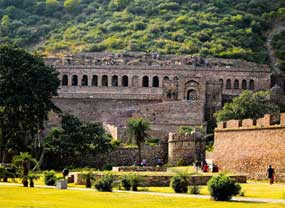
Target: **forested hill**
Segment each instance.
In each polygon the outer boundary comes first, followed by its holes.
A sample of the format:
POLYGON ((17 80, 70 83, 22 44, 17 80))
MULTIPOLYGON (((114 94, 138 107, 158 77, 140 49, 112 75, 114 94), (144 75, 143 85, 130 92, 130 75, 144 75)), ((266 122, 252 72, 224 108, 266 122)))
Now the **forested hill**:
POLYGON ((0 0, 0 18, 1 24, 0 33, 0 42, 11 42, 19 46, 49 54, 64 54, 82 51, 143 51, 147 52, 152 51, 171 54, 198 54, 204 56, 211 56, 229 58, 240 58, 265 64, 268 60, 268 54, 265 47, 266 31, 269 31, 273 21, 285 15, 285 0, 279 0, 80 0, 0 0))

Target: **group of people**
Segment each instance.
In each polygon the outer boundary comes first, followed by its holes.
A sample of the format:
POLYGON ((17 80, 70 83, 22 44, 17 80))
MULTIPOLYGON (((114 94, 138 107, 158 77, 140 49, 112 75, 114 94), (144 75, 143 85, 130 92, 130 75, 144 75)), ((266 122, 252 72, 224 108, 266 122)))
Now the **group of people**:
MULTIPOLYGON (((134 161, 134 166, 138 166, 136 165, 143 167, 147 166, 147 160, 146 159, 142 159, 142 160, 138 165, 136 161, 134 161)), ((163 163, 161 158, 157 158, 156 162, 156 166, 159 167, 163 166, 163 163)))

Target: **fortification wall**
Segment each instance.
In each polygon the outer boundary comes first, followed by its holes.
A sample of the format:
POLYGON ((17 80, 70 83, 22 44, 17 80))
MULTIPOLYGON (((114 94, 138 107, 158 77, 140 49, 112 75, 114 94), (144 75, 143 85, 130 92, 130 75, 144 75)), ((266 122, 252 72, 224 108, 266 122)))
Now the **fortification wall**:
POLYGON ((281 114, 280 119, 280 123, 275 120, 273 116, 269 115, 266 115, 262 118, 255 121, 248 119, 240 121, 234 120, 219 123, 215 131, 215 138, 213 159, 222 171, 228 171, 238 173, 249 174, 249 177, 255 179, 266 179, 266 171, 269 164, 270 164, 275 168, 277 175, 277 180, 285 180, 281 173, 284 173, 285 167, 285 114, 281 114))

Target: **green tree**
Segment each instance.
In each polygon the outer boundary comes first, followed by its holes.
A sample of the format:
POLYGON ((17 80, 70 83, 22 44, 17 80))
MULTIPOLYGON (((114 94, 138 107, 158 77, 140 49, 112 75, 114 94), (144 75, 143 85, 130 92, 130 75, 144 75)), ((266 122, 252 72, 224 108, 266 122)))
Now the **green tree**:
POLYGON ((130 118, 127 123, 128 132, 129 132, 131 138, 134 138, 137 146, 138 146, 139 160, 140 161, 142 161, 141 150, 141 144, 145 142, 145 139, 148 137, 147 130, 151 129, 150 128, 150 124, 148 120, 144 118, 139 117, 137 118, 130 118))
POLYGON ((33 165, 36 169, 38 162, 28 153, 26 152, 22 153, 22 152, 18 155, 14 156, 12 162, 20 171, 20 175, 22 178, 22 182, 24 187, 27 187, 28 185, 28 180, 29 172, 32 166, 33 165))
POLYGON ((64 7, 67 11, 71 13, 77 10, 80 4, 80 0, 65 0, 64 3, 64 7))
POLYGON ((5 162, 5 156, 8 149, 12 149, 16 152, 33 150, 36 154, 38 150, 40 140, 38 138, 39 133, 44 127, 44 123, 48 118, 48 113, 51 111, 59 112, 59 110, 50 99, 57 94, 57 90, 60 83, 57 72, 53 69, 45 65, 42 59, 38 56, 31 55, 22 49, 7 45, 0 45, 0 149, 2 153, 2 162, 5 162))
POLYGON ((278 112, 279 110, 278 106, 277 106, 271 102, 270 97, 270 92, 266 91, 262 91, 256 92, 249 91, 245 90, 247 91, 242 92, 239 97, 235 97, 231 103, 226 103, 223 108, 223 109, 215 113, 215 117, 218 122, 221 121, 225 121, 233 119, 248 119, 246 118, 256 119, 264 116, 265 114, 278 112))
POLYGON ((46 11, 48 15, 49 13, 49 15, 53 13, 53 12, 57 12, 55 11, 59 8, 60 4, 57 0, 46 0, 46 11))
POLYGON ((9 32, 10 20, 8 15, 4 15, 1 20, 1 35, 8 35, 9 32))
POLYGON ((95 155, 102 152, 106 152, 112 148, 111 142, 111 138, 100 125, 96 123, 86 122, 82 122, 76 117, 72 115, 64 115, 61 122, 62 128, 53 128, 48 135, 45 140, 45 145, 46 152, 50 152, 58 156, 62 162, 67 158, 74 158, 77 156, 83 156, 87 154, 95 155))

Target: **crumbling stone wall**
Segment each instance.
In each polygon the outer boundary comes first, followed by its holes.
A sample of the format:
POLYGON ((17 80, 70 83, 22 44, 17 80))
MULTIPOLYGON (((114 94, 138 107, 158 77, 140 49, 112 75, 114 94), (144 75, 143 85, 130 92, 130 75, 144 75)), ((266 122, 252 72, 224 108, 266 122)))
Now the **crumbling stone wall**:
POLYGON ((168 162, 175 165, 179 162, 183 162, 183 165, 187 165, 191 164, 197 160, 198 161, 204 161, 205 159, 205 151, 206 141, 200 132, 196 132, 195 133, 187 135, 175 134, 171 133, 169 134, 168 149, 168 162))
POLYGON ((285 114, 281 114, 280 119, 280 123, 276 123, 276 120, 270 115, 266 115, 262 118, 255 121, 248 119, 240 121, 236 120, 232 120, 227 122, 221 122, 215 130, 215 135, 214 152, 213 157, 214 161, 222 171, 228 171, 236 173, 242 173, 249 174, 249 177, 255 179, 266 179, 266 171, 269 164, 270 164, 275 168, 277 175, 277 180, 284 180, 283 172, 284 174, 285 166, 285 114))

